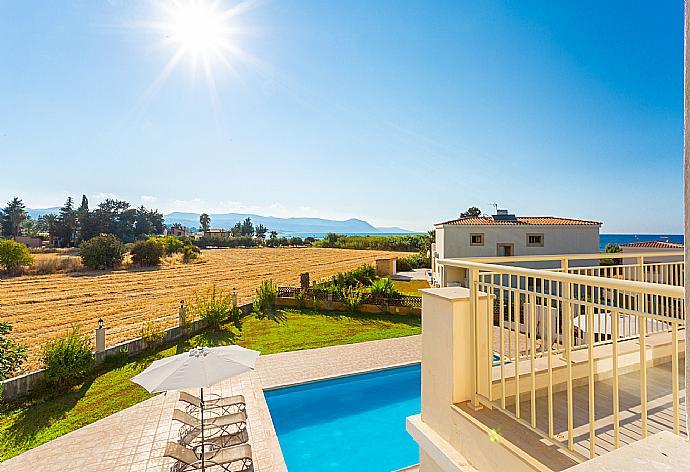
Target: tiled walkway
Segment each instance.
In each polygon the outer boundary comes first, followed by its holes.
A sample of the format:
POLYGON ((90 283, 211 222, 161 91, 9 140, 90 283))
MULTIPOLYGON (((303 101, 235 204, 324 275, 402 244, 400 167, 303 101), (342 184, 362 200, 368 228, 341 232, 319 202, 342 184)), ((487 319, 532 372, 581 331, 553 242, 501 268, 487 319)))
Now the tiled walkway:
MULTIPOLYGON (((178 394, 172 391, 169 395, 160 395, 38 447, 0 464, 0 471, 25 472, 62 471, 168 471, 173 461, 162 456, 167 441, 174 440, 178 424, 171 422, 172 412, 177 402, 178 394)), ((214 386, 210 391, 224 396, 242 394, 247 400, 248 430, 257 472, 286 471, 285 465, 263 393, 263 389, 416 362, 421 360, 421 336, 408 337, 261 356, 255 370, 214 386)))

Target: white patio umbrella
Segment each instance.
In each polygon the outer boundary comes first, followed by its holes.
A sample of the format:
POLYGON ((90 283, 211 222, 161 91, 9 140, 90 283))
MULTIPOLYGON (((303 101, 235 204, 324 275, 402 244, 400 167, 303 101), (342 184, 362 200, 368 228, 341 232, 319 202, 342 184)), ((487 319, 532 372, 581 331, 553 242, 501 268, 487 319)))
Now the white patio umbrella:
POLYGON ((173 390, 182 390, 194 388, 200 388, 201 411, 202 471, 204 467, 204 402, 203 389, 216 384, 221 381, 253 369, 260 352, 233 345, 210 348, 200 347, 192 349, 188 352, 155 361, 146 369, 131 379, 152 393, 165 392, 173 390))

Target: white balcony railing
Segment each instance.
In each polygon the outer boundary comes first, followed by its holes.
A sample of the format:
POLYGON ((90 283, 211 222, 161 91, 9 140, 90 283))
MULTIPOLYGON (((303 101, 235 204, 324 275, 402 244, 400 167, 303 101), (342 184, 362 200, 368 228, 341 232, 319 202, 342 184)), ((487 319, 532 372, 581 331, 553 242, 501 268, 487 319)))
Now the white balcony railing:
MULTIPOLYGON (((583 461, 664 429, 680 434, 685 428, 681 389, 685 316, 683 279, 684 267, 682 261, 644 262, 650 255, 618 256, 625 259, 621 265, 570 267, 570 261, 612 258, 607 255, 541 256, 534 258, 498 258, 466 260, 444 259, 437 261, 444 269, 464 269, 471 293, 474 357, 474 403, 497 408, 566 451, 573 458, 583 461), (560 261, 559 268, 545 270, 503 265, 494 263, 536 261, 560 261), (478 303, 483 292, 489 295, 488 303, 478 303)), ((655 261, 662 257, 679 258, 677 253, 653 254, 655 261)))

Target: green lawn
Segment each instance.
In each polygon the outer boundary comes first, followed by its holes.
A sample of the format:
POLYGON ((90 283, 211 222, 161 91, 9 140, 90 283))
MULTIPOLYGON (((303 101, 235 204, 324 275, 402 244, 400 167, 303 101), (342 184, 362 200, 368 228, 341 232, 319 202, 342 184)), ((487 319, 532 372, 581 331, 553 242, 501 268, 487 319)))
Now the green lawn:
POLYGON ((82 384, 67 392, 54 394, 12 405, 0 405, 0 462, 76 429, 96 421, 151 397, 149 393, 129 380, 156 359, 186 351, 191 347, 199 345, 210 346, 236 344, 260 351, 265 354, 412 335, 421 333, 421 321, 419 316, 343 314, 310 310, 288 310, 279 310, 279 321, 260 320, 252 316, 245 318, 241 332, 230 328, 219 331, 205 332, 154 353, 135 357, 123 365, 93 375, 82 384))

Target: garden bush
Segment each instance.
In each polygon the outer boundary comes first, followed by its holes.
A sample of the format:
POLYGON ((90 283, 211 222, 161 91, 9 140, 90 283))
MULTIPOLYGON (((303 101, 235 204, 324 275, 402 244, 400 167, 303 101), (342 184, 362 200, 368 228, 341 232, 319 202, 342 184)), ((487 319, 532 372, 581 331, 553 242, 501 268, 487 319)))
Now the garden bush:
POLYGON ((160 245, 165 255, 170 256, 176 253, 182 252, 185 243, 177 237, 171 235, 164 237, 153 237, 148 240, 156 243, 160 245))
POLYGON ((142 327, 140 335, 143 340, 146 344, 148 348, 154 347, 160 343, 165 337, 165 332, 164 328, 160 325, 152 321, 149 321, 142 327))
POLYGON ((233 311, 231 294, 219 289, 214 285, 195 297, 195 301, 192 307, 192 311, 207 323, 209 327, 216 329, 231 319, 239 328, 239 316, 233 311))
POLYGON ((29 266, 35 262, 26 245, 7 239, 9 240, 0 240, 0 267, 10 272, 15 271, 24 266, 29 266))
POLYGON ((363 265, 349 272, 343 272, 336 274, 326 281, 319 284, 317 284, 317 288, 333 292, 339 291, 347 287, 360 286, 369 286, 376 278, 376 273, 375 268, 371 265, 363 265))
POLYGON ((163 246, 157 241, 156 241, 150 239, 146 241, 138 241, 132 244, 129 251, 132 257, 132 262, 142 267, 147 267, 159 265, 161 259, 165 253, 163 246))
POLYGON ((80 247, 80 254, 83 265, 91 269, 110 269, 115 268, 121 264, 125 253, 125 247, 123 243, 111 234, 107 235, 96 236, 82 243, 80 247))
POLYGON ((76 381, 81 379, 91 368, 94 357, 92 351, 92 344, 88 336, 80 334, 80 325, 76 325, 69 330, 66 336, 49 342, 43 347, 43 361, 45 369, 45 376, 48 381, 54 384, 64 384, 69 385, 76 381))
POLYGON ((277 287, 271 278, 263 281, 256 290, 256 296, 253 305, 253 310, 258 313, 266 316, 274 314, 276 302, 278 295, 277 287))
POLYGON ((347 287, 341 290, 341 294, 342 300, 345 305, 349 311, 354 312, 358 311, 361 306, 364 302, 366 297, 363 288, 359 287, 347 287))
POLYGON ((381 278, 374 281, 369 288, 369 292, 372 296, 383 297, 390 297, 394 296, 399 295, 398 291, 395 287, 391 279, 387 277, 385 278, 381 278))
POLYGON ((10 336, 12 329, 12 324, 8 322, 0 322, 0 381, 10 378, 18 373, 22 364, 26 358, 26 347, 13 340, 10 336))
POLYGON ((412 255, 397 258, 396 267, 398 271, 408 271, 413 269, 424 268, 431 268, 431 263, 430 258, 420 253, 412 255))
POLYGON ((188 263, 194 260, 198 259, 199 255, 200 255, 201 251, 197 246, 191 245, 185 245, 182 250, 182 258, 183 262, 188 263))

